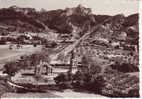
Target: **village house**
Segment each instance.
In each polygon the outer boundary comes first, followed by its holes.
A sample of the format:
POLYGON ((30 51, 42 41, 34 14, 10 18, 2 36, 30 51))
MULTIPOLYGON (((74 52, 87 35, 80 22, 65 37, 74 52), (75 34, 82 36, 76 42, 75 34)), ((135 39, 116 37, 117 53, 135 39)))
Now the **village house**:
POLYGON ((35 12, 35 9, 33 8, 20 8, 16 6, 12 6, 9 8, 13 9, 18 12, 24 12, 24 14, 26 14, 30 12, 35 12))
POLYGON ((119 47, 118 48, 120 47, 120 42, 118 41, 113 41, 112 40, 111 45, 113 48, 119 47))

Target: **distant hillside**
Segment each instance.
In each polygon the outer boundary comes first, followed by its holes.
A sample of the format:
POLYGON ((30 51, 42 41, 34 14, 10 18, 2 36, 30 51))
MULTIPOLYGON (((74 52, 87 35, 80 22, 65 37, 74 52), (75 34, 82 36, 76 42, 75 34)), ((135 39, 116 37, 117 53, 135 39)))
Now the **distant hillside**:
POLYGON ((92 34, 96 37, 104 38, 110 40, 116 39, 117 40, 123 40, 123 34, 126 35, 126 40, 129 41, 134 41, 134 43, 138 42, 138 36, 139 32, 138 25, 138 14, 134 14, 127 17, 121 14, 113 16, 105 15, 97 15, 93 14, 90 8, 86 8, 81 5, 76 6, 78 7, 71 8, 61 9, 49 11, 44 10, 38 11, 32 8, 21 8, 14 6, 7 8, 0 9, 0 32, 7 32, 11 31, 24 32, 36 32, 34 33, 41 32, 47 32, 51 30, 53 30, 57 32, 57 33, 64 34, 62 33, 70 34, 73 36, 81 37, 82 35, 98 24, 101 23, 108 18, 112 18, 106 22, 102 25, 100 27, 98 31, 92 34))
POLYGON ((23 9, 21 8, 11 7, 9 8, 5 9, 7 8, 0 9, 0 26, 4 26, 9 28, 8 29, 4 28, 5 31, 12 31, 23 32, 27 31, 36 32, 40 32, 40 31, 45 29, 46 27, 42 22, 37 19, 33 19, 31 15, 30 17, 27 13, 32 13, 31 8, 23 9))

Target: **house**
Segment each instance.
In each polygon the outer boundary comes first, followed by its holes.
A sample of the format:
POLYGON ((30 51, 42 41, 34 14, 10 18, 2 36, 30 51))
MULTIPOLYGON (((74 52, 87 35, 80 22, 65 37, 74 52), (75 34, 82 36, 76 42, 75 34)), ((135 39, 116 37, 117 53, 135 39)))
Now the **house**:
POLYGON ((30 12, 35 12, 35 9, 33 8, 20 8, 14 5, 15 6, 11 6, 10 8, 15 10, 17 12, 24 12, 24 14, 26 14, 30 12))
POLYGON ((29 33, 25 33, 24 35, 31 40, 33 38, 29 33))
POLYGON ((120 42, 116 41, 113 41, 112 43, 111 41, 111 45, 113 48, 120 47, 120 42))

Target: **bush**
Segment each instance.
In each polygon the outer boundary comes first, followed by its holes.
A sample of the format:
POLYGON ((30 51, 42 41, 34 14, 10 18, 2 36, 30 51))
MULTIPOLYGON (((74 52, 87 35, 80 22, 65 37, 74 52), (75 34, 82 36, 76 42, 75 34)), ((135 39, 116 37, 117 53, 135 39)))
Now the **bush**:
POLYGON ((92 75, 99 74, 101 71, 101 67, 100 66, 95 64, 91 64, 90 69, 89 67, 89 71, 92 75))
POLYGON ((72 75, 69 75, 68 71, 67 73, 61 73, 56 77, 54 79, 55 83, 61 88, 65 89, 66 88, 71 88, 72 87, 71 83, 72 85, 71 81, 72 79, 72 75), (71 80, 70 78, 71 76, 71 80))
POLYGON ((66 81, 67 81, 67 76, 63 73, 60 74, 56 77, 54 79, 57 85, 58 84, 59 85, 60 84, 66 81))
POLYGON ((118 71, 126 73, 129 72, 138 72, 139 70, 138 66, 133 65, 135 64, 125 63, 120 63, 116 62, 115 64, 111 65, 112 69, 118 70, 118 71))
POLYGON ((76 88, 81 88, 83 85, 83 81, 84 83, 83 79, 85 78, 84 74, 80 71, 77 71, 73 76, 73 86, 76 88))
POLYGON ((37 47, 37 44, 33 44, 33 47, 37 47))
POLYGON ((132 89, 134 90, 130 90, 128 94, 129 97, 140 97, 139 93, 139 89, 132 89))
POLYGON ((11 76, 14 76, 17 71, 19 70, 18 63, 16 62, 9 62, 5 64, 4 67, 4 73, 6 73, 11 76))
POLYGON ((3 45, 1 44, 6 44, 6 41, 2 40, 0 40, 0 44, 3 45))
POLYGON ((7 82, 7 80, 0 77, 0 98, 4 93, 13 91, 13 89, 7 82))
POLYGON ((80 67, 80 70, 76 72, 75 76, 74 74, 73 83, 74 87, 79 88, 83 88, 83 89, 97 93, 100 93, 103 87, 104 87, 105 81, 103 77, 103 76, 100 75, 102 69, 98 61, 97 63, 97 60, 93 60, 92 58, 85 56, 83 56, 82 61, 82 67, 80 67))
POLYGON ((105 81, 103 76, 101 76, 103 75, 99 76, 95 78, 94 79, 92 87, 93 91, 95 91, 97 93, 101 93, 102 89, 105 85, 105 81), (94 86, 93 87, 93 85, 94 85, 94 86))
POLYGON ((78 70, 74 76, 73 83, 73 84, 75 88, 82 88, 89 91, 97 93, 100 93, 102 89, 105 85, 105 81, 103 77, 103 76, 96 74, 94 75, 90 73, 84 73, 79 71, 78 70))
POLYGON ((91 77, 93 78, 86 76, 86 80, 87 79, 89 80, 84 81, 84 88, 88 90, 96 93, 100 93, 102 89, 105 85, 105 82, 102 76, 99 76, 95 78, 96 77, 91 77))

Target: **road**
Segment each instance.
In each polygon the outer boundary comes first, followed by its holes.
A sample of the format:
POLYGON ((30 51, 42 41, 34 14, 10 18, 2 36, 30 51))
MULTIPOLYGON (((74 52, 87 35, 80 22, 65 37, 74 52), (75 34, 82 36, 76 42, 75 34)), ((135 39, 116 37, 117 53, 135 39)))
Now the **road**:
POLYGON ((92 93, 82 92, 76 92, 70 89, 67 89, 62 92, 60 91, 50 91, 50 90, 44 93, 40 93, 36 92, 35 93, 31 92, 25 93, 4 93, 6 94, 2 95, 2 98, 107 98, 107 97, 92 93))

